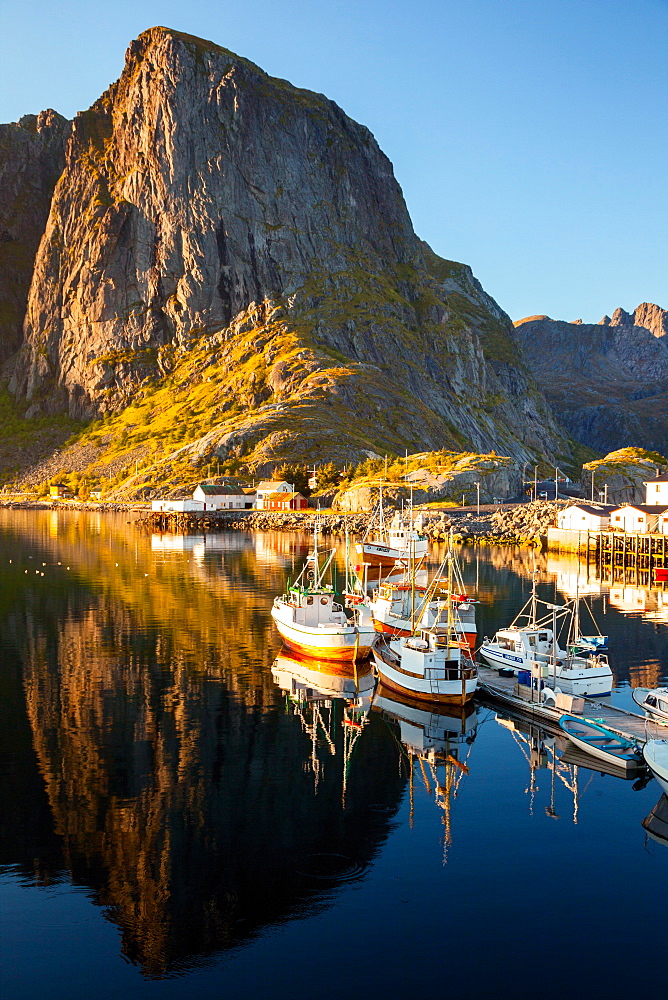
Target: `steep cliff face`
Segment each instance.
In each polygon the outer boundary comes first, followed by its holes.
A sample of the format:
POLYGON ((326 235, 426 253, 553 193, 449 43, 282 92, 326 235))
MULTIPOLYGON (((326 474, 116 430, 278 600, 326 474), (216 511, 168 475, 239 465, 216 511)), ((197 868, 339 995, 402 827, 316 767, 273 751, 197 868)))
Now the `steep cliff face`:
POLYGON ((191 457, 252 458, 255 465, 285 456, 353 458, 365 452, 464 446, 516 455, 568 453, 568 446, 519 358, 511 322, 462 265, 441 260, 416 238, 393 169, 368 130, 349 119, 332 101, 269 77, 249 62, 216 45, 163 28, 151 29, 130 45, 121 77, 90 110, 75 118, 64 171, 36 262, 25 325, 25 342, 11 387, 13 392, 49 413, 67 408, 72 416, 89 417, 146 401, 143 419, 154 420, 166 409, 165 389, 176 420, 198 428, 191 457), (194 386, 201 399, 192 405, 194 386))
POLYGON ((66 119, 50 109, 37 114, 24 116, 19 122, 0 126, 0 292, 0 363, 16 351, 21 343, 22 328, 35 255, 44 232, 54 189, 65 163, 65 146, 71 125, 66 119))
POLYGON ((518 323, 516 331, 529 366, 545 393, 557 418, 575 440, 604 453, 635 445, 664 452, 668 443, 668 349, 659 330, 666 314, 659 307, 643 304, 632 315, 616 309, 611 321, 607 316, 597 325, 556 321, 546 317, 535 317, 518 323), (636 316, 653 322, 653 329, 629 323, 636 316))

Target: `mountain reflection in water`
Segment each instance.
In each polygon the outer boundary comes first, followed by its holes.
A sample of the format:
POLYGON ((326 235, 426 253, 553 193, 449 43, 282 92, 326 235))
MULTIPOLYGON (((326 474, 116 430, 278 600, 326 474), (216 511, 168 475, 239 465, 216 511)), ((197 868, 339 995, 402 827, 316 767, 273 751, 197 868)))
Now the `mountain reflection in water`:
MULTIPOLYGON (((478 756, 479 711, 472 706, 461 716, 430 712, 378 690, 372 703, 373 679, 367 667, 349 668, 306 661, 282 651, 269 614, 272 600, 297 573, 310 544, 307 537, 277 533, 150 537, 128 524, 125 516, 48 512, 0 511, 0 621, 3 649, 0 709, 0 797, 4 807, 0 824, 0 864, 27 886, 80 885, 120 930, 122 954, 149 978, 181 975, 211 961, 215 954, 260 938, 269 927, 326 912, 347 884, 368 879, 406 803, 411 830, 419 785, 442 823, 438 853, 429 863, 441 864, 475 827, 463 820, 461 837, 450 811, 472 774, 484 779, 485 755, 478 756)), ((573 586, 574 563, 516 549, 464 550, 461 554, 467 586, 478 598, 479 636, 506 625, 524 602, 535 570, 541 596, 562 600, 573 586)), ((618 684, 639 678, 654 687, 667 675, 665 637, 639 618, 611 609, 610 588, 582 577, 602 626, 611 636, 611 660, 618 684)), ((443 547, 433 547, 429 564, 439 564, 443 547)), ((338 571, 343 574, 343 546, 339 544, 338 571)))
MULTIPOLYGON (((323 770, 318 796, 301 765, 309 746, 297 719, 286 711, 269 670, 276 644, 265 610, 284 578, 255 562, 251 538, 216 538, 211 553, 225 552, 225 564, 208 564, 209 549, 190 568, 194 593, 184 593, 182 576, 166 562, 152 566, 143 577, 142 538, 118 535, 99 522, 63 523, 54 534, 52 517, 48 532, 36 531, 33 520, 3 535, 2 565, 11 565, 12 588, 4 587, 3 632, 22 667, 24 694, 32 740, 54 824, 49 831, 41 803, 39 825, 33 819, 38 781, 12 781, 15 816, 4 815, 3 862, 20 862, 25 875, 45 882, 68 870, 75 883, 89 886, 123 932, 123 953, 154 977, 189 959, 235 945, 264 925, 299 915, 324 902, 322 885, 298 871, 304 858, 318 852, 346 852, 364 870, 385 837, 405 781, 383 766, 388 735, 382 726, 369 725, 361 735, 365 748, 348 777, 345 809, 341 806, 340 772, 323 770), (26 850, 24 830, 42 827, 43 839, 26 850), (45 578, 24 570, 44 564, 45 578), (387 811, 369 810, 368 802, 386 804, 387 811)), ((18 738, 21 699, 19 670, 11 676, 8 731, 18 738)))

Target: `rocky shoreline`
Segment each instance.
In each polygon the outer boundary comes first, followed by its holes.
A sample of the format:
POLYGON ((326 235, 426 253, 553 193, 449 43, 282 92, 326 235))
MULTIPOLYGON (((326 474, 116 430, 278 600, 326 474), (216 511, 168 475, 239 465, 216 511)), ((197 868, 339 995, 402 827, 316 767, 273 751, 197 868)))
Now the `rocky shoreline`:
MULTIPOLYGON (((557 510, 567 505, 569 501, 535 501, 530 503, 476 513, 469 510, 451 508, 446 511, 422 511, 423 523, 422 531, 431 541, 446 541, 452 531, 454 540, 461 543, 532 545, 541 547, 546 544, 548 526, 554 524, 557 510)), ((204 530, 209 531, 239 530, 256 531, 311 531, 317 512, 313 510, 294 512, 252 511, 222 511, 203 514, 168 512, 151 512, 137 521, 139 528, 162 533, 190 533, 204 530)), ((337 536, 363 534, 369 526, 371 515, 366 512, 320 514, 321 534, 337 536)))
MULTIPOLYGON (((159 533, 183 533, 187 534, 233 530, 258 531, 311 532, 317 512, 312 509, 288 512, 272 511, 212 511, 205 513, 151 512, 146 504, 128 503, 102 503, 98 502, 0 499, 0 508, 8 509, 129 513, 138 515, 134 522, 141 530, 159 533)), ((555 523, 557 511, 570 501, 540 501, 476 510, 456 508, 420 512, 423 518, 422 532, 433 542, 446 541, 451 531, 457 543, 546 546, 548 528, 555 523)), ((363 535, 369 526, 371 514, 367 512, 320 513, 321 533, 326 536, 363 535)))

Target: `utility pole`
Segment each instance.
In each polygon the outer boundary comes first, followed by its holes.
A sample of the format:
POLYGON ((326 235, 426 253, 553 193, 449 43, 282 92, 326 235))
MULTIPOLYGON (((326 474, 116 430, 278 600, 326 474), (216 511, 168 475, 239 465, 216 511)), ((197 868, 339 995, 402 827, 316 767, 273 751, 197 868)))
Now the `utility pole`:
POLYGON ((534 492, 533 499, 537 501, 537 466, 536 464, 534 471, 534 492))
POLYGON ((594 474, 595 476, 594 470, 592 470, 591 475, 591 500, 593 503, 594 499, 594 474))
POLYGON ((480 483, 478 482, 474 485, 476 485, 477 493, 477 514, 479 517, 480 513, 480 483))

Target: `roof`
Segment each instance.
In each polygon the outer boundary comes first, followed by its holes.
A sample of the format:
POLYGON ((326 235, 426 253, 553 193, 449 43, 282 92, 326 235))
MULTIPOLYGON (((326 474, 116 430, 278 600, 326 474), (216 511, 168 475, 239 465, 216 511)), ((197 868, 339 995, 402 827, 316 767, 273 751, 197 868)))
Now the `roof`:
POLYGON ((564 513, 569 510, 573 509, 577 509, 593 515, 604 516, 609 516, 610 512, 614 509, 614 505, 600 505, 588 503, 575 503, 564 509, 559 513, 564 513))
POLYGON ((626 504, 622 505, 622 506, 615 508, 615 511, 621 510, 621 511, 630 509, 644 513, 657 515, 668 511, 668 505, 626 504))
POLYGON ((268 495, 264 500, 275 500, 285 502, 289 501, 298 497, 304 499, 302 495, 298 492, 291 492, 289 493, 280 491, 282 492, 275 492, 268 495))
POLYGON ((211 484, 203 483, 198 485, 197 489, 201 490, 206 496, 231 495, 240 495, 242 492, 240 488, 231 486, 226 484, 211 484))
POLYGON ((262 481, 255 487, 256 491, 266 491, 268 490, 273 491, 277 491, 278 487, 292 485, 284 481, 262 481))
POLYGON ((663 474, 665 475, 658 476, 652 479, 649 479, 643 482, 643 485, 649 485, 653 483, 668 483, 668 474, 663 474))

